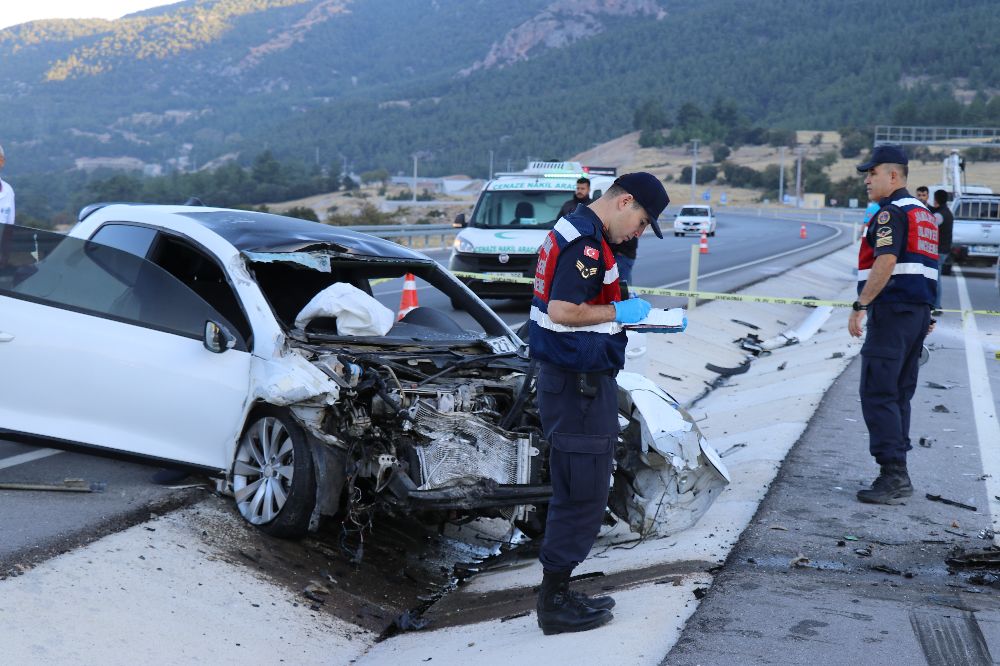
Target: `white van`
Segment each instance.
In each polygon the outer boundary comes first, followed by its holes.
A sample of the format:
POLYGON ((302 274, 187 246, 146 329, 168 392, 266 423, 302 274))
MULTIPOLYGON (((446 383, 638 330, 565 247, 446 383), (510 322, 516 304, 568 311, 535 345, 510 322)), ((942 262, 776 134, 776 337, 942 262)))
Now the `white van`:
POLYGON ((485 298, 526 298, 532 295, 532 285, 503 281, 503 278, 518 277, 534 278, 539 247, 555 224, 562 206, 574 196, 577 178, 588 177, 591 181, 591 198, 598 198, 614 181, 614 175, 594 175, 576 162, 531 162, 525 171, 518 173, 502 173, 485 184, 469 220, 461 213, 454 223, 462 228, 455 239, 449 265, 450 271, 482 274, 482 278, 459 277, 479 296, 485 298))

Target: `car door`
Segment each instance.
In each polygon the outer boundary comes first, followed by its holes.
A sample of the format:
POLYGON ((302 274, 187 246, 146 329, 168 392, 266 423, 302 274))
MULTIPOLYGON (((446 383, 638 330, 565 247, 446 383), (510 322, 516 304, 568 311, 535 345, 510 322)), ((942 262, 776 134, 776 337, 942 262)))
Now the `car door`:
POLYGON ((0 363, 6 379, 0 383, 0 429, 10 434, 45 438, 65 445, 76 443, 107 450, 222 469, 229 465, 228 454, 239 432, 248 394, 250 357, 241 335, 233 348, 219 354, 208 351, 202 343, 206 321, 226 322, 211 306, 166 271, 125 251, 39 230, 13 227, 0 241, 0 363))

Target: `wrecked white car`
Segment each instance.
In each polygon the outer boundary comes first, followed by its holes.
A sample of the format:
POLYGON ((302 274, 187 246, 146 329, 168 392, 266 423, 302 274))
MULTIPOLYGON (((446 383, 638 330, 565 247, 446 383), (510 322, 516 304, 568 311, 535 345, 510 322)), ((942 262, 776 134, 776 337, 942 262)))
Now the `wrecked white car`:
MULTIPOLYGON (((336 516, 352 529, 365 530, 376 512, 392 512, 434 522, 480 516, 507 517, 534 535, 544 529, 548 453, 534 405, 534 368, 519 337, 459 281, 427 256, 364 234, 270 214, 190 206, 112 204, 87 207, 68 236, 16 226, 5 226, 0 237, 0 364, 7 380, 0 384, 0 437, 31 444, 88 450, 202 471, 224 480, 243 518, 272 535, 294 537, 318 527, 321 516, 336 516), (419 306, 400 319, 377 298, 399 299, 393 289, 408 272, 416 276, 425 303, 459 301, 472 320, 460 325, 446 310, 419 306)), ((703 513, 728 481, 725 469, 689 417, 666 394, 640 375, 619 375, 622 432, 609 508, 643 535, 665 534, 687 527, 703 513)))

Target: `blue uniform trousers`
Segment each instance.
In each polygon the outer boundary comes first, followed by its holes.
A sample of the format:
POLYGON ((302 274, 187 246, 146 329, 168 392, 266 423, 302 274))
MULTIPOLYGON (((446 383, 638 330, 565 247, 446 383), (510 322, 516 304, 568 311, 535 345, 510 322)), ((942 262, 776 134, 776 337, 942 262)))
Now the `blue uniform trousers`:
POLYGON ((606 508, 618 429, 617 385, 613 372, 588 375, 588 382, 594 395, 590 397, 580 392, 580 374, 541 363, 537 380, 537 402, 545 436, 550 445, 549 467, 553 494, 548 508, 547 523, 539 558, 546 573, 569 573, 586 558, 598 534, 606 508))
POLYGON ((907 451, 912 448, 909 437, 910 415, 910 401, 916 389, 921 349, 929 326, 930 308, 925 304, 899 303, 874 301, 869 307, 866 339, 861 351, 862 361, 860 388, 862 411, 869 433, 869 451, 878 464, 905 463, 907 451))

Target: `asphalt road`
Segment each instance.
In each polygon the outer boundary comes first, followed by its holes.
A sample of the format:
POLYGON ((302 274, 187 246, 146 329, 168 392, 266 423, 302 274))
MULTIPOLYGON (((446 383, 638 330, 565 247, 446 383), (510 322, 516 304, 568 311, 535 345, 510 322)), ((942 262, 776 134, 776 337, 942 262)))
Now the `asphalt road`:
MULTIPOLYGON (((949 557, 988 548, 993 541, 982 530, 996 529, 998 512, 996 442, 988 433, 996 426, 1000 380, 1000 317, 976 315, 977 344, 971 355, 985 363, 985 373, 972 372, 965 345, 967 332, 958 314, 945 312, 927 343, 932 351, 911 404, 913 449, 907 458, 915 494, 900 506, 865 505, 855 501, 856 490, 868 486, 878 471, 867 451, 868 440, 857 395, 861 361, 859 355, 828 391, 809 427, 786 459, 775 483, 663 665, 675 666, 746 664, 911 664, 984 666, 995 663, 1000 651, 1000 608, 996 567, 973 569, 949 565, 949 557), (928 493, 975 507, 975 511, 926 499, 928 493), (975 402, 978 397, 992 403, 992 418, 975 402)), ((1000 298, 992 277, 986 270, 965 270, 964 283, 974 309, 997 309, 1000 298)), ((958 278, 945 277, 944 308, 959 307, 958 278)))

